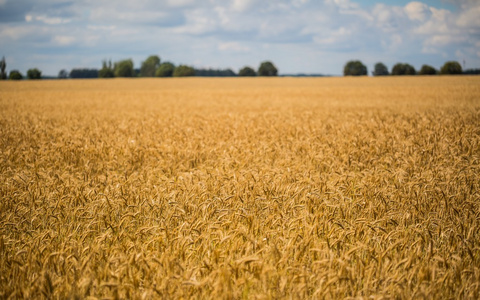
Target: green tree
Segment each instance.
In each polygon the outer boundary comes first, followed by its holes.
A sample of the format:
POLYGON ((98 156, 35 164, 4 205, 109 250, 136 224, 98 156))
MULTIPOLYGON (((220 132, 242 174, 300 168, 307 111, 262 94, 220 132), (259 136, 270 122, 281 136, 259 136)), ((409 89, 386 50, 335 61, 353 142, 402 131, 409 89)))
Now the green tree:
POLYGON ((240 70, 238 74, 238 76, 255 76, 257 75, 254 69, 250 67, 246 66, 240 70))
POLYGON ((154 77, 156 72, 156 71, 160 65, 160 57, 156 55, 151 55, 153 56, 149 56, 144 62, 143 61, 140 70, 140 76, 143 77, 154 77))
POLYGON ((156 71, 155 74, 156 77, 172 77, 175 69, 175 65, 169 62, 165 62, 160 65, 156 71))
POLYGON ((112 66, 112 62, 104 60, 103 62, 102 60, 102 67, 98 72, 98 77, 101 78, 111 78, 115 77, 114 71, 112 66))
POLYGON ((442 67, 440 71, 440 74, 454 75, 463 73, 461 65, 458 62, 454 61, 447 61, 442 67))
POLYGON ((63 69, 60 72, 59 70, 58 78, 60 79, 64 79, 68 78, 68 74, 67 70, 63 69))
POLYGON ((466 69, 463 73, 463 74, 474 75, 480 75, 480 69, 476 68, 477 69, 466 69))
POLYGON ((362 62, 358 60, 353 60, 355 61, 349 61, 344 67, 344 76, 362 76, 367 75, 367 68, 362 62))
POLYGON ((82 78, 98 78, 99 76, 99 72, 97 69, 93 69, 81 68, 82 69, 77 68, 76 69, 72 69, 69 74, 69 77, 73 79, 82 78))
POLYGON ((0 80, 4 80, 7 79, 7 75, 5 71, 6 67, 6 63, 5 58, 4 56, 0 62, 0 80))
POLYGON ((14 80, 21 80, 23 79, 23 75, 17 70, 12 70, 9 75, 9 79, 14 80))
POLYGON ((384 76, 389 75, 389 73, 388 69, 385 64, 379 62, 375 64, 374 69, 373 75, 376 76, 384 76))
POLYGON ((265 61, 261 63, 258 70, 258 76, 277 76, 278 72, 278 70, 272 62, 268 61, 265 61))
POLYGON ((173 76, 176 77, 194 76, 195 75, 195 71, 192 67, 184 65, 179 65, 181 66, 176 67, 173 73, 173 76))
POLYGON ((36 68, 32 68, 34 69, 29 69, 27 72, 27 78, 29 79, 36 80, 41 79, 41 71, 36 68))
POLYGON ((229 69, 214 69, 208 68, 210 69, 195 69, 195 76, 204 77, 232 77, 237 76, 233 70, 229 69))
POLYGON ((398 63, 393 66, 391 74, 394 75, 416 75, 416 71, 414 67, 409 64, 403 63, 398 63))
POLYGON ((114 73, 115 77, 134 77, 135 75, 134 65, 132 60, 130 59, 126 59, 115 63, 114 68, 114 73))
POLYGON ((437 74, 437 70, 436 69, 429 65, 422 65, 422 66, 419 72, 419 75, 435 75, 437 74))

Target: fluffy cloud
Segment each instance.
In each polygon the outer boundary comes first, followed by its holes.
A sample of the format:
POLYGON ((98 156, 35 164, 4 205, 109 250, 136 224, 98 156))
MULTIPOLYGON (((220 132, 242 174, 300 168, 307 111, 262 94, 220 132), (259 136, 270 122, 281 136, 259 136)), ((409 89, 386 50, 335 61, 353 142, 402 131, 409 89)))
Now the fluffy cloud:
POLYGON ((65 24, 71 22, 71 20, 57 17, 49 17, 45 15, 34 16, 30 14, 26 14, 28 15, 25 15, 25 19, 27 22, 31 22, 35 20, 38 21, 42 22, 46 24, 52 25, 65 24))
POLYGON ((67 46, 73 44, 75 41, 75 37, 71 36, 54 36, 53 40, 57 45, 62 46, 67 46))
POLYGON ((480 4, 477 4, 477 6, 473 6, 461 12, 457 20, 457 25, 458 25, 463 28, 467 28, 471 30, 474 30, 477 34, 480 30, 480 4))
POLYGON ((238 42, 227 42, 225 43, 220 43, 218 47, 218 49, 222 51, 226 51, 231 52, 231 51, 238 52, 250 52, 251 50, 250 48, 238 42))
POLYGON ((257 1, 255 0, 234 0, 232 6, 235 11, 244 12, 250 9, 255 5, 257 1))
POLYGON ((430 17, 431 13, 431 8, 427 5, 423 3, 419 2, 409 2, 405 7, 405 11, 410 20, 415 21, 424 22, 430 17))

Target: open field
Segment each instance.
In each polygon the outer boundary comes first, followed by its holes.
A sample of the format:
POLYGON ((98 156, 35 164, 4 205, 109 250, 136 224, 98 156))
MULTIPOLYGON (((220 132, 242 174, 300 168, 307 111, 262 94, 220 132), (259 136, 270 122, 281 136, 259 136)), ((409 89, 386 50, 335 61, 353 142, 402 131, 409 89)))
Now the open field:
POLYGON ((480 77, 420 77, 374 78, 281 78, 84 80, 0 82, 0 298, 71 298, 170 299, 370 298, 480 299, 480 77))

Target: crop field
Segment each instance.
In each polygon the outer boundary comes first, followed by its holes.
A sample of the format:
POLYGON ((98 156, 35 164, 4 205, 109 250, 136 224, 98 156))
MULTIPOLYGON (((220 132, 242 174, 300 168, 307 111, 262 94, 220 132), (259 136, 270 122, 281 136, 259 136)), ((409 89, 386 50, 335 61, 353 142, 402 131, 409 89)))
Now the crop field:
POLYGON ((361 78, 218 78, 75 80, 0 82, 0 299, 39 299, 342 299, 346 298, 449 299, 480 299, 480 76, 409 77, 361 78))

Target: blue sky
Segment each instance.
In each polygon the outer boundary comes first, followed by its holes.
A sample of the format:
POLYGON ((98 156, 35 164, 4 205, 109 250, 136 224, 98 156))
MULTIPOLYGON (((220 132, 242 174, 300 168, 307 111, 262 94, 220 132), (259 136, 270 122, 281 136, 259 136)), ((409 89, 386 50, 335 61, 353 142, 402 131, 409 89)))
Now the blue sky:
MULTIPOLYGON (((439 9, 445 9, 455 11, 459 5, 456 5, 461 1, 435 0, 424 0, 419 2, 421 2, 431 7, 439 9)), ((413 1, 409 0, 388 0, 380 1, 364 0, 355 1, 365 8, 374 7, 377 3, 382 3, 388 5, 404 6, 413 1)))
POLYGON ((425 63, 439 69, 445 61, 456 60, 467 68, 480 68, 480 0, 371 1, 361 0, 138 0, 0 0, 0 54, 5 56, 8 70, 17 69, 24 73, 30 68, 37 67, 46 75, 57 75, 61 69, 84 68, 100 68, 102 60, 133 59, 136 68, 151 54, 159 55, 162 61, 191 65, 197 68, 230 68, 236 71, 246 65, 256 68, 263 60, 272 60, 281 74, 304 73, 341 74, 347 60, 360 59, 371 71, 376 62, 383 62, 390 68, 397 62, 409 63, 418 69, 425 63))

